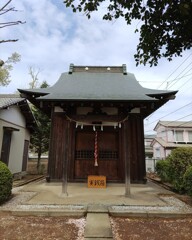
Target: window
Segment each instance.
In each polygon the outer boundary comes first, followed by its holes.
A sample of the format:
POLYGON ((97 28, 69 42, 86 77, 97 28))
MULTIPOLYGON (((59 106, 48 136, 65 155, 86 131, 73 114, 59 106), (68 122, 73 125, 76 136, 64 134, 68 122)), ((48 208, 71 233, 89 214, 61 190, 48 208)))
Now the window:
POLYGON ((176 142, 183 142, 184 141, 183 136, 183 131, 179 130, 176 130, 175 133, 175 138, 176 142))
MULTIPOLYGON (((94 150, 77 150, 75 153, 76 160, 77 159, 94 159, 94 150)), ((118 159, 118 152, 116 151, 112 151, 102 150, 98 152, 98 158, 101 159, 118 159)))
POLYGON ((155 158, 160 158, 160 148, 156 148, 155 151, 155 158))

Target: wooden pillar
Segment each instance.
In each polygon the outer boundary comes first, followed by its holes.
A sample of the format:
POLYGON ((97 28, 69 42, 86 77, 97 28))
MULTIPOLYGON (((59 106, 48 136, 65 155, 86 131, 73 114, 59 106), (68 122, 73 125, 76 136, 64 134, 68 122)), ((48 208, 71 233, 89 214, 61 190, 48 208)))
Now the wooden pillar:
POLYGON ((130 160, 131 177, 131 181, 135 183, 145 183, 146 170, 145 169, 145 159, 144 138, 143 119, 140 114, 130 114, 127 123, 127 130, 126 135, 127 133, 127 138, 128 144, 127 142, 128 153, 128 157, 130 160))
POLYGON ((69 150, 69 139, 70 135, 69 131, 70 127, 70 123, 66 118, 64 113, 53 113, 52 119, 51 136, 49 151, 48 172, 48 174, 50 178, 50 180, 57 181, 63 181, 64 177, 64 173, 67 181, 68 160, 69 150))
POLYGON ((130 197, 131 195, 131 186, 130 188, 131 182, 131 176, 130 161, 131 159, 130 158, 128 142, 128 121, 126 120, 123 125, 123 139, 124 151, 124 155, 125 171, 125 195, 126 197, 130 197))
POLYGON ((65 121, 65 133, 64 131, 65 138, 64 136, 65 140, 64 151, 63 166, 63 170, 62 183, 62 194, 60 195, 65 196, 69 195, 68 194, 67 191, 67 187, 68 171, 68 164, 69 158, 68 160, 69 150, 69 133, 70 135, 69 130, 69 121, 65 121))

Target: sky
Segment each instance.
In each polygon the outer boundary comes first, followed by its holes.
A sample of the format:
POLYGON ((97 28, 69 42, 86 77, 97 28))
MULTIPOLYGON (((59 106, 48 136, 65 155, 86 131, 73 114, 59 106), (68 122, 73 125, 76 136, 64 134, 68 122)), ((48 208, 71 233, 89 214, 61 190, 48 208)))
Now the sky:
MULTIPOLYGON (((137 80, 143 87, 155 89, 179 90, 175 99, 170 101, 144 120, 145 134, 154 134, 153 130, 158 121, 192 121, 192 50, 183 52, 182 57, 178 57, 169 62, 165 59, 161 59, 157 67, 141 66, 136 67, 134 56, 139 39, 139 33, 135 34, 135 29, 140 25, 135 20, 129 27, 124 20, 120 19, 111 22, 102 20, 102 16, 106 8, 103 4, 101 10, 93 14, 89 20, 83 13, 73 13, 71 9, 65 7, 62 0, 18 0, 13 0, 10 6, 14 6, 17 11, 5 14, 0 16, 0 22, 20 20, 27 23, 0 29, 0 39, 19 39, 17 42, 0 44, 0 59, 5 60, 15 52, 21 54, 21 61, 15 65, 11 73, 11 83, 5 87, 0 86, 0 93, 15 93, 18 88, 28 89, 31 78, 28 68, 32 67, 36 73, 39 72, 38 77, 39 84, 45 81, 51 86, 57 81, 62 72, 67 72, 71 63, 78 65, 120 66, 126 63, 128 72, 134 73, 137 80)), ((6 0, 1 0, 0 7, 8 1, 6 0)))

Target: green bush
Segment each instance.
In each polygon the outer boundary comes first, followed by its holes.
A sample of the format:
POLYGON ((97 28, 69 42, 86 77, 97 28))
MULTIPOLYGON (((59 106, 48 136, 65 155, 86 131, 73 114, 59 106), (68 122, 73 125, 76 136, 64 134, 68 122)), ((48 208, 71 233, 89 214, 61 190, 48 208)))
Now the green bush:
POLYGON ((188 195, 189 194, 191 197, 192 195, 192 166, 190 166, 186 171, 183 178, 183 182, 184 188, 188 195))
POLYGON ((164 183, 165 182, 170 182, 170 163, 169 159, 165 159, 167 160, 159 160, 156 164, 156 168, 155 168, 158 175, 164 183))
POLYGON ((181 147, 183 148, 178 148, 174 149, 171 153, 165 160, 161 160, 157 162, 156 167, 156 171, 160 178, 165 182, 170 182, 173 186, 174 189, 178 192, 183 193, 187 191, 189 192, 190 186, 188 186, 188 185, 190 181, 190 171, 188 174, 188 170, 192 165, 192 148, 190 147, 181 147))
POLYGON ((1 204, 7 200, 10 196, 11 194, 13 178, 11 173, 7 166, 2 162, 0 160, 0 204, 1 204))
POLYGON ((168 158, 170 163, 170 167, 169 171, 170 181, 173 185, 176 191, 182 192, 184 191, 183 178, 186 171, 191 165, 192 167, 192 148, 190 147, 184 147, 182 148, 177 148, 172 151, 170 156, 168 158))

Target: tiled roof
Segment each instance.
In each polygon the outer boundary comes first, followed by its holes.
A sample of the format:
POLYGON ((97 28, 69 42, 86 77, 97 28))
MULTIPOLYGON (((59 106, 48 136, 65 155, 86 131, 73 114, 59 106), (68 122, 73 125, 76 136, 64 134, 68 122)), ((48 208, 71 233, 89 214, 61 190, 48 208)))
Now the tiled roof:
POLYGON ((167 127, 171 127, 169 128, 174 127, 179 128, 183 128, 188 127, 186 128, 191 127, 192 129, 192 121, 159 121, 155 127, 154 130, 158 128, 156 127, 160 125, 167 127))
POLYGON ((20 97, 19 95, 15 94, 0 94, 0 109, 6 108, 12 105, 14 105, 20 102, 25 100, 25 99, 20 97))
POLYGON ((26 120, 26 124, 27 128, 33 131, 35 124, 36 126, 36 121, 31 110, 29 105, 26 99, 25 98, 21 98, 18 94, 0 94, 0 110, 3 109, 5 109, 16 104, 18 104, 19 107, 26 120))
POLYGON ((82 67, 72 65, 69 72, 63 73, 57 82, 51 87, 44 89, 27 89, 29 90, 19 89, 20 93, 35 95, 37 98, 37 100, 46 101, 59 101, 63 100, 67 101, 72 100, 78 100, 82 101, 91 100, 96 101, 100 100, 109 101, 113 100, 116 101, 142 101, 157 102, 162 99, 174 97, 177 91, 173 91, 150 89, 142 87, 135 78, 134 74, 125 71, 125 66, 119 67, 115 67, 115 71, 112 66, 104 67, 82 66, 82 67))
POLYGON ((165 148, 169 148, 184 147, 192 147, 192 144, 183 144, 171 142, 167 142, 162 139, 163 138, 156 137, 153 141, 151 145, 153 145, 155 141, 159 143, 159 144, 165 148))

